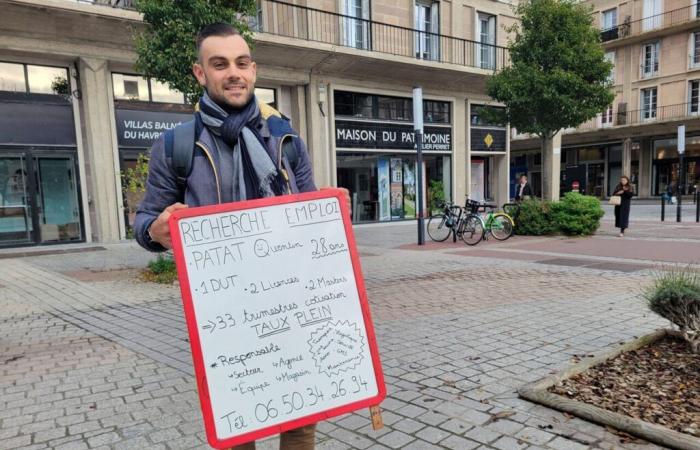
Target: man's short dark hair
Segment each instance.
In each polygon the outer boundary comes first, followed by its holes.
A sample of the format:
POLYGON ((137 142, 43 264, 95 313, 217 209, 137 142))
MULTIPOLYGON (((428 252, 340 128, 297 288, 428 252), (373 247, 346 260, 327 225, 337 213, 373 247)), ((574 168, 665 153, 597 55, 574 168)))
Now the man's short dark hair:
POLYGON ((217 36, 224 37, 229 36, 233 36, 237 35, 241 36, 240 32, 230 24, 221 22, 217 22, 204 26, 199 32, 196 38, 196 44, 198 56, 201 49, 202 42, 208 37, 217 36))

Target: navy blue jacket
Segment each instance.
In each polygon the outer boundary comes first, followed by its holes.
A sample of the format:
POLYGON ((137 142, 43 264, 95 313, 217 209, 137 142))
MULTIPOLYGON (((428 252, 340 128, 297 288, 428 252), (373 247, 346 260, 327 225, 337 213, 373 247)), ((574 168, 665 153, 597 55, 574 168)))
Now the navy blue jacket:
MULTIPOLYGON (((218 158, 213 139, 208 129, 204 126, 195 145, 194 159, 184 192, 184 198, 171 164, 171 155, 166 155, 163 134, 154 144, 151 149, 145 195, 137 210, 134 228, 136 239, 141 246, 150 251, 165 251, 164 247, 150 240, 147 233, 152 222, 170 205, 179 202, 195 207, 221 203, 220 171, 218 158)), ((261 102, 260 106, 263 123, 261 133, 269 155, 278 167, 284 168, 289 177, 288 186, 292 193, 316 191, 311 165, 305 144, 287 120, 271 107, 261 102), (282 151, 282 145, 287 139, 291 139, 297 152, 297 161, 293 171, 282 151)), ((280 194, 287 193, 287 183, 280 172, 278 182, 280 194)))

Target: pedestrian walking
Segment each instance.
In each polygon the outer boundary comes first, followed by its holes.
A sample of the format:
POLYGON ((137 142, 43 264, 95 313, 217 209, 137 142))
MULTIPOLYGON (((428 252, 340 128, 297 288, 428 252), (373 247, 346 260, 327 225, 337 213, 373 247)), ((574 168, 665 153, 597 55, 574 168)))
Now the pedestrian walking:
MULTIPOLYGON (((255 96, 256 66, 247 43, 237 30, 228 24, 216 23, 203 27, 197 38, 197 60, 193 67, 193 73, 205 91, 198 103, 198 111, 194 113, 195 138, 183 146, 182 141, 173 143, 181 134, 173 133, 168 137, 161 136, 151 149, 145 196, 137 211, 135 226, 136 239, 141 246, 150 251, 163 251, 172 248, 168 219, 173 212, 183 208, 240 201, 291 193, 316 191, 311 166, 305 145, 288 120, 270 106, 257 100, 255 96), (189 150, 190 172, 183 178, 174 167, 175 154, 183 148, 189 150)), ((283 432, 280 441, 280 448, 286 450, 309 450, 314 448, 315 424, 283 432)), ((255 441, 234 448, 239 449, 255 449, 255 441)))
POLYGON ((629 217, 631 202, 634 192, 633 188, 628 177, 623 175, 620 180, 620 182, 616 187, 612 196, 620 197, 614 209, 615 217, 615 227, 620 229, 619 237, 624 237, 624 234, 629 225, 629 217))
POLYGON ((521 175, 519 184, 516 187, 515 201, 518 202, 529 199, 532 195, 532 190, 530 185, 528 182, 528 177, 525 175, 521 175))

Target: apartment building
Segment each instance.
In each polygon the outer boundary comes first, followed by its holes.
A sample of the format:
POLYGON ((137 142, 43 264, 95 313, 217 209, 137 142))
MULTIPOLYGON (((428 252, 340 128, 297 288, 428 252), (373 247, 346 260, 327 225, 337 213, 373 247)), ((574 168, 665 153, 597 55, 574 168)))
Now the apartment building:
MULTIPOLYGON (((597 0, 586 2, 593 6, 595 20, 601 30, 601 39, 608 59, 614 63, 614 69, 610 75, 614 85, 615 101, 594 119, 574 129, 564 130, 561 137, 560 170, 560 188, 562 193, 577 189, 587 194, 603 198, 609 196, 623 174, 630 176, 640 198, 656 197, 677 186, 680 172, 677 145, 677 126, 686 125, 686 158, 683 169, 687 181, 682 191, 686 195, 693 194, 700 183, 700 122, 698 118, 700 95, 700 13, 696 0, 643 0, 637 1, 597 0)), ((535 140, 524 136, 515 136, 512 142, 511 178, 527 172, 538 189, 541 175, 541 153, 535 140)))
MULTIPOLYGON (((426 195, 442 190, 447 198, 462 203, 465 195, 502 202, 508 199, 509 134, 505 128, 486 123, 479 113, 487 102, 485 79, 508 63, 503 28, 515 21, 510 3, 487 0, 317 0, 301 1, 259 0, 258 16, 249 18, 254 33, 254 56, 258 64, 257 95, 287 115, 308 144, 317 184, 349 187, 352 194, 352 217, 355 222, 403 220, 416 217, 416 155, 412 125, 412 88, 420 85, 424 91, 425 153, 424 172, 426 195)), ((177 91, 135 72, 132 32, 144 26, 138 13, 124 0, 0 0, 0 247, 76 242, 108 242, 126 238, 137 200, 123 193, 121 171, 134 165, 139 154, 146 152, 160 133, 189 118, 193 109, 177 91)))

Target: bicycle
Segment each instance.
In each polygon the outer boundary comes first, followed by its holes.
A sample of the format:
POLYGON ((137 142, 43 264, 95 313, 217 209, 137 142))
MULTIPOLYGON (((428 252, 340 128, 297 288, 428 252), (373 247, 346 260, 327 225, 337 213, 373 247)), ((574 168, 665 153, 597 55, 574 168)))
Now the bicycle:
POLYGON ((467 245, 476 245, 483 237, 484 229, 482 219, 476 214, 469 213, 464 216, 464 212, 469 204, 469 199, 465 208, 446 202, 441 205, 443 212, 430 217, 427 226, 428 235, 436 242, 442 242, 448 239, 451 233, 455 242, 457 238, 461 238, 467 245))
POLYGON ((500 241, 506 240, 512 236, 514 232, 514 222, 510 215, 504 212, 494 212, 493 210, 496 206, 488 204, 483 204, 478 206, 485 209, 489 207, 493 209, 487 213, 484 222, 484 228, 485 232, 483 237, 484 241, 488 239, 488 233, 496 239, 500 241))

